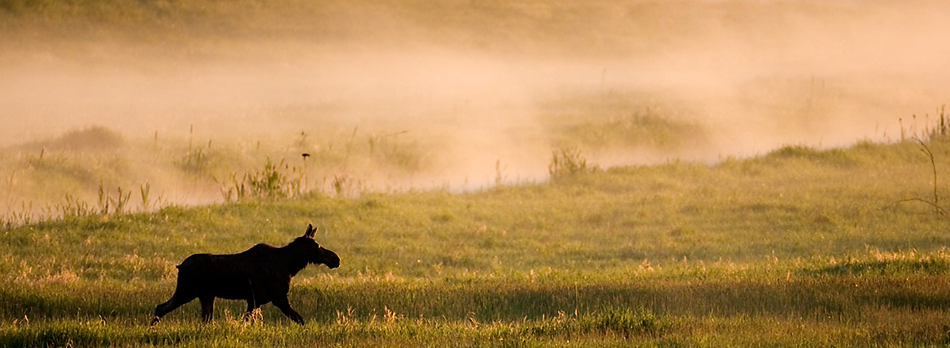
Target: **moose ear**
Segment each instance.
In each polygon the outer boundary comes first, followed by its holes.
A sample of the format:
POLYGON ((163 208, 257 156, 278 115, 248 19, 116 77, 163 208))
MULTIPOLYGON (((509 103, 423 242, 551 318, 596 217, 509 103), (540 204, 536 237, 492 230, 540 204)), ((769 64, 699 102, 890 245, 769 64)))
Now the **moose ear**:
POLYGON ((307 230, 304 235, 305 238, 309 238, 311 239, 314 237, 315 231, 313 228, 312 224, 308 224, 308 226, 307 230))

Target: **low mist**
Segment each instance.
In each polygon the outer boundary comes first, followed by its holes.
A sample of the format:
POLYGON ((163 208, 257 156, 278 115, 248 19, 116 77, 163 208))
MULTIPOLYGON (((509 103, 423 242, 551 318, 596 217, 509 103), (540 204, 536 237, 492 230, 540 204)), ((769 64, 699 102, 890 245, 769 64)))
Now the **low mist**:
MULTIPOLYGON (((65 0, 43 8, 0 6, 0 121, 0 147, 9 162, 27 167, 4 171, 11 189, 27 177, 34 163, 22 158, 61 151, 48 146, 68 132, 102 126, 121 136, 126 147, 136 144, 136 154, 157 149, 193 154, 195 149, 232 149, 233 162, 259 163, 266 157, 308 170, 307 185, 326 187, 343 174, 366 189, 444 188, 459 189, 546 179, 552 149, 577 146, 597 166, 652 164, 676 159, 713 163, 724 158, 759 155, 786 144, 826 147, 846 146, 861 140, 891 141, 931 125, 950 92, 950 48, 942 37, 950 30, 950 4, 942 1, 650 1, 462 2, 456 1, 343 4, 287 0, 261 3, 242 1, 227 4, 199 1, 204 7, 175 2, 106 1, 84 12, 65 0), (334 165, 298 157, 300 153, 340 153, 334 165), (402 164, 382 165, 372 159, 384 148, 401 158, 402 164), (605 133, 618 125, 629 128, 611 141, 605 133), (368 164, 352 164, 358 145, 368 164)), ((130 161, 108 178, 134 186, 149 181, 172 202, 194 203, 222 200, 218 188, 227 169, 240 175, 242 166, 222 166, 212 179, 182 179, 167 168, 148 169, 155 161, 130 161)), ((22 185, 3 198, 9 210, 34 199, 22 185)), ((66 190, 93 192, 95 184, 66 190)), ((61 193, 47 193, 52 201, 61 193)))

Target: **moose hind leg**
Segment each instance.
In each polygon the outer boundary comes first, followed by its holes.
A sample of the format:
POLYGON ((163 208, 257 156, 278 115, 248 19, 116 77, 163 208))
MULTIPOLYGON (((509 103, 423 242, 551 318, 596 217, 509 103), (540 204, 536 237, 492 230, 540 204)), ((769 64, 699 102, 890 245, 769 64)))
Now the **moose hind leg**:
POLYGON ((193 300, 196 296, 187 295, 183 295, 182 292, 176 291, 172 298, 165 302, 156 306, 154 316, 150 326, 157 324, 163 316, 172 311, 176 309, 182 305, 189 302, 193 300))
POLYGON ((203 296, 198 298, 201 304, 201 312, 202 320, 206 322, 211 322, 213 318, 214 306, 214 296, 203 296))
POLYGON ((291 307, 287 298, 285 297, 278 297, 273 300, 273 304, 277 307, 289 318, 293 321, 298 324, 303 325, 304 323, 302 316, 293 309, 291 307))

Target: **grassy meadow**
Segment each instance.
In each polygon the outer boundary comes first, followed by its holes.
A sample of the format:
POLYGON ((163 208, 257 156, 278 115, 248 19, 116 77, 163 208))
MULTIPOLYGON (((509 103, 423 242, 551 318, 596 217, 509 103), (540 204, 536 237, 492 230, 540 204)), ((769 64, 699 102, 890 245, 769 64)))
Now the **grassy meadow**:
POLYGON ((402 1, 342 2, 293 0, 0 0, 0 215, 0 347, 937 347, 950 345, 950 145, 944 108, 934 120, 916 108, 946 97, 946 47, 932 34, 946 32, 946 4, 929 0, 908 3, 792 1, 402 1), (213 323, 201 323, 198 302, 188 303, 149 328, 155 306, 172 296, 179 263, 193 253, 239 253, 261 242, 280 247, 304 233, 308 222, 319 228, 314 239, 342 257, 341 268, 310 267, 293 278, 289 301, 308 323, 297 327, 270 304, 244 322, 244 303, 218 299, 213 323))
MULTIPOLYGON (((941 175, 950 168, 950 142, 937 136, 922 145, 911 141, 888 144, 863 142, 849 148, 824 150, 792 145, 751 159, 728 159, 713 165, 678 162, 650 166, 553 168, 550 182, 515 184, 462 193, 435 189, 347 196, 313 191, 288 198, 254 197, 191 207, 168 205, 154 211, 102 215, 94 212, 6 226, 0 233, 0 299, 0 345, 36 347, 59 346, 369 346, 938 346, 948 343, 949 258, 946 216, 925 201, 934 202, 933 170, 924 146, 933 152, 938 176, 937 199, 946 194, 941 175), (260 242, 281 246, 302 233, 308 222, 320 227, 315 239, 342 257, 341 268, 309 267, 292 282, 291 302, 309 323, 296 327, 268 304, 252 323, 239 320, 244 304, 219 299, 214 324, 199 323, 197 302, 181 307, 153 329, 147 326, 155 305, 168 299, 174 287, 177 263, 192 252, 236 253, 260 242)), ((562 157, 560 164, 584 159, 562 157)))

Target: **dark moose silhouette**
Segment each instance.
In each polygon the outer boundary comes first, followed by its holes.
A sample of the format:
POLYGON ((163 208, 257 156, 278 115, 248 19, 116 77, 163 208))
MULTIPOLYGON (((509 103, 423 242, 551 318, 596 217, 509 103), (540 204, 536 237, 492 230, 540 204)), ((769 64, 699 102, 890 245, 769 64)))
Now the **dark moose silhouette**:
POLYGON ((216 255, 208 254, 195 254, 190 256, 177 266, 179 270, 176 289, 170 300, 157 306, 151 325, 158 323, 161 317, 182 305, 198 298, 201 304, 203 321, 212 321, 215 297, 227 299, 239 299, 247 301, 247 312, 245 318, 253 311, 264 304, 271 302, 293 321, 301 325, 305 321, 289 304, 287 295, 289 291, 290 279, 309 264, 326 264, 330 269, 339 267, 340 259, 335 253, 320 246, 313 238, 315 231, 309 224, 306 233, 285 246, 278 248, 263 244, 259 244, 239 254, 216 255))

